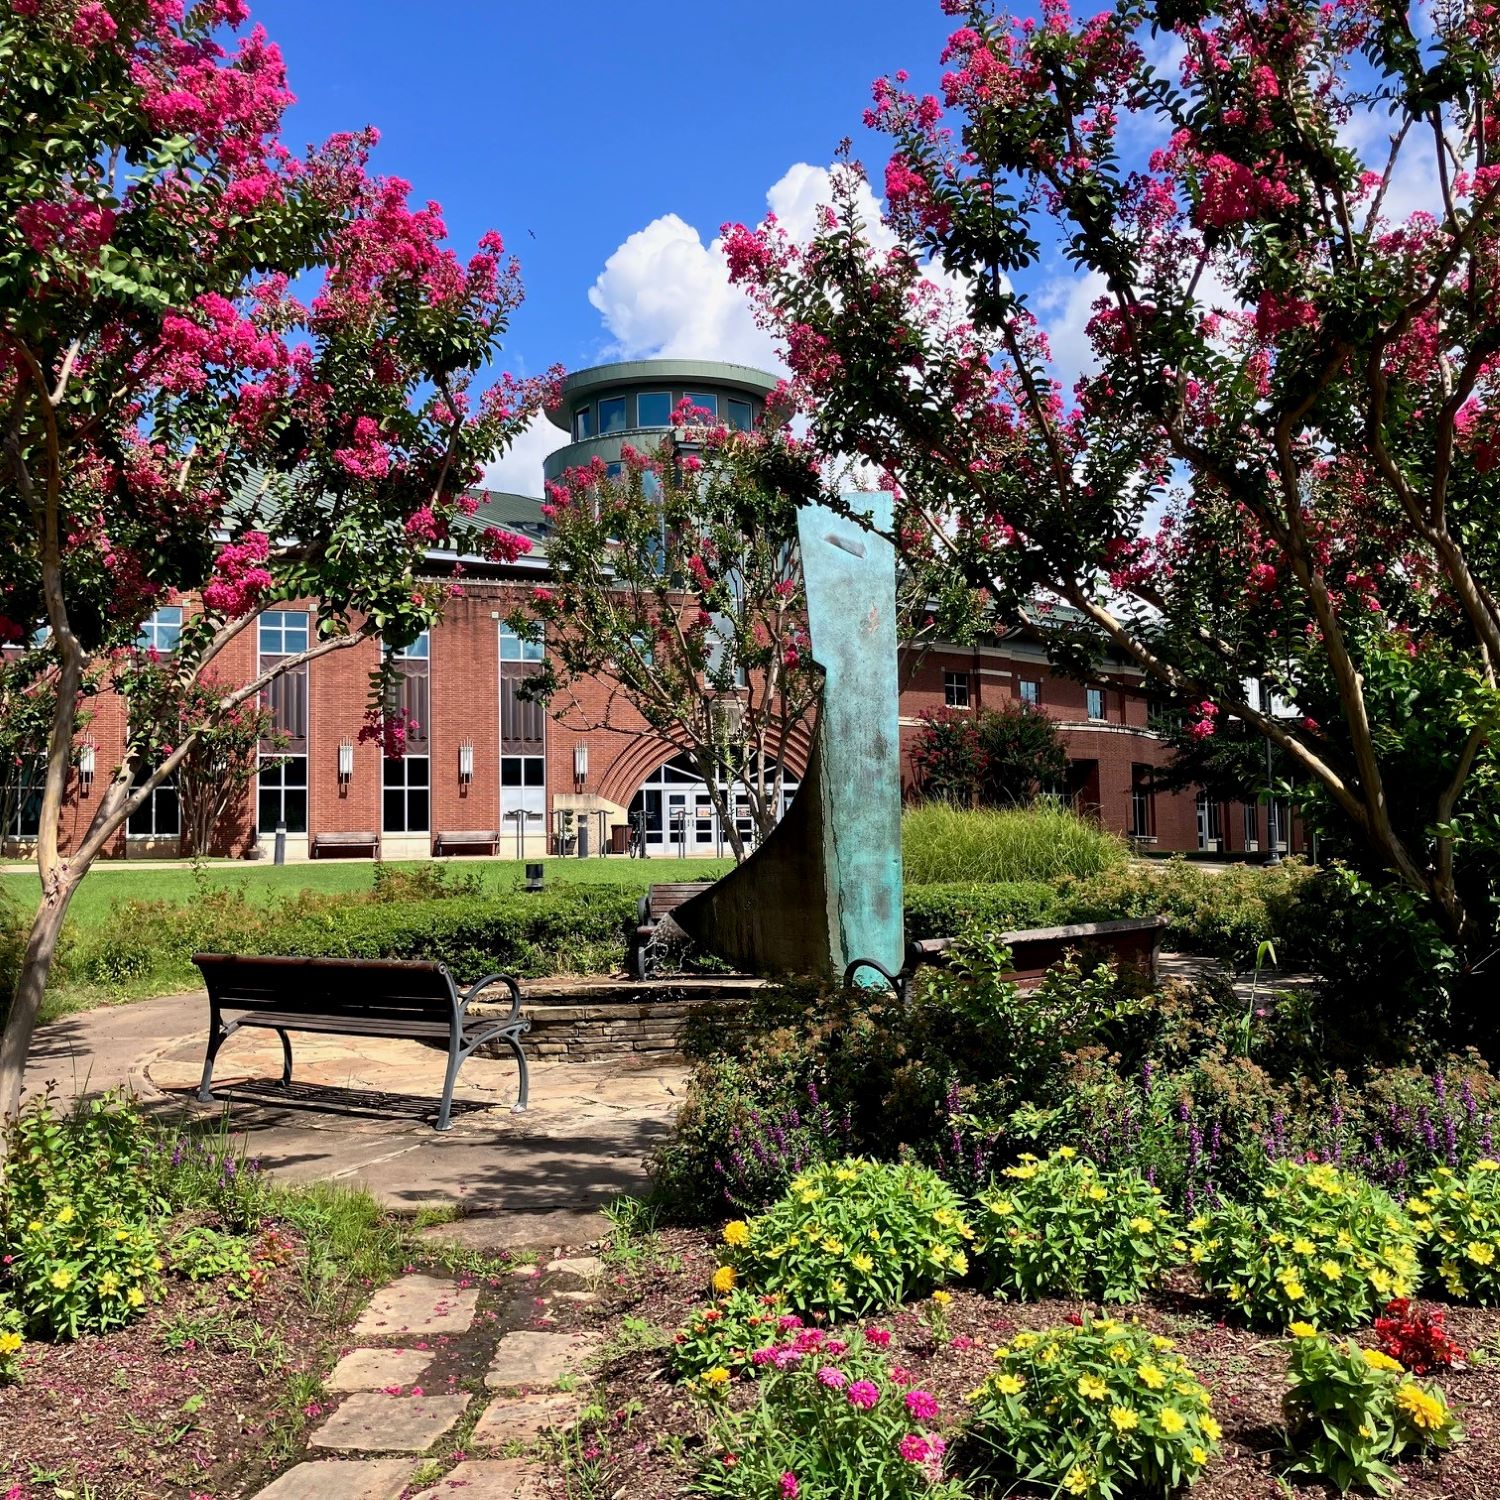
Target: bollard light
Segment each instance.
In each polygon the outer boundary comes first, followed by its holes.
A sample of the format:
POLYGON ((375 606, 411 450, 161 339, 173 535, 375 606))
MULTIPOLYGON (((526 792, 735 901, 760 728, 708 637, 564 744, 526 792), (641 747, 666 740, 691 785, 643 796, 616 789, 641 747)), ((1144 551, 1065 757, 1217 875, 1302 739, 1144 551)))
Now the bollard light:
POLYGON ((525 867, 525 887, 528 891, 539 892, 544 889, 544 865, 540 863, 527 863, 525 867))

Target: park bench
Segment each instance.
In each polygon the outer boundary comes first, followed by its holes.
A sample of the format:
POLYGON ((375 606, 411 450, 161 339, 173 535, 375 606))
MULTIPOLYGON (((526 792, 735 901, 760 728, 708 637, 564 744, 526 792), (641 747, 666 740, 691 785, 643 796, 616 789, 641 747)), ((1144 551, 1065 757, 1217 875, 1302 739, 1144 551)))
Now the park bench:
POLYGON ((193 959, 203 974, 210 1005, 210 1032, 198 1099, 212 1103, 211 1081, 215 1059, 228 1036, 245 1026, 273 1029, 281 1036, 284 1064, 281 1086, 289 1088, 293 1072, 289 1031, 307 1031, 447 1043, 448 1060, 436 1129, 449 1130, 453 1090, 460 1065, 481 1045, 499 1038, 510 1045, 520 1071, 515 1113, 525 1111, 528 1095, 527 1062, 519 1039, 530 1027, 530 1019, 520 1014, 521 993, 514 979, 499 973, 482 978, 460 994, 446 966, 438 962, 232 955, 199 952, 193 959), (484 990, 499 983, 509 990, 512 1006, 503 1016, 469 1017, 468 1006, 484 990))
POLYGON ((497 854, 501 835, 499 830, 457 830, 437 833, 433 856, 440 857, 456 848, 473 849, 487 847, 489 854, 497 854))
POLYGON ((627 967, 635 979, 646 980, 647 948, 661 921, 678 907, 707 888, 711 881, 687 881, 655 884, 639 899, 636 923, 628 944, 627 967))
POLYGON ((327 852, 367 851, 372 858, 378 859, 380 851, 380 835, 374 832, 320 832, 312 835, 311 856, 316 859, 327 852))
MULTIPOLYGON (((1050 968, 1074 951, 1086 959, 1109 959, 1154 978, 1162 938, 1169 921, 1164 915, 1001 932, 996 939, 1011 950, 1011 966, 1002 977, 1016 981, 1023 989, 1035 986, 1050 968)), ((877 971, 904 999, 914 970, 924 964, 943 964, 957 939, 947 937, 916 940, 907 944, 904 967, 894 976, 878 963, 862 958, 851 963, 845 973, 846 984, 859 970, 877 971)))

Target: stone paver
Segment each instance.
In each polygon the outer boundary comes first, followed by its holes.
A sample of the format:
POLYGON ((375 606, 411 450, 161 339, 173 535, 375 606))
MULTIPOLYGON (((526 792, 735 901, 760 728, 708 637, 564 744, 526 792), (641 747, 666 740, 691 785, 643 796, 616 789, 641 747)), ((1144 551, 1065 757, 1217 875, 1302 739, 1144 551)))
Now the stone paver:
POLYGON ((505 1335, 497 1346, 494 1358, 486 1377, 486 1384, 490 1389, 555 1387, 564 1376, 572 1374, 586 1381, 583 1365, 598 1347, 598 1338, 591 1335, 577 1336, 565 1333, 518 1331, 505 1335))
POLYGON ((369 1340, 404 1335, 422 1335, 465 1332, 472 1322, 478 1299, 478 1288, 459 1288, 454 1282, 421 1275, 408 1275, 377 1291, 353 1330, 354 1339, 369 1340))
POLYGON ((310 1447, 334 1450, 423 1453, 459 1421, 468 1405, 468 1395, 394 1396, 372 1392, 359 1392, 349 1397, 310 1438, 310 1447))
POLYGON ((591 1280, 602 1274, 604 1267, 600 1258, 589 1256, 554 1259, 548 1262, 545 1268, 548 1272, 576 1277, 585 1280, 591 1280))
POLYGON ((256 1496, 254 1500, 398 1500, 415 1471, 415 1465, 407 1458, 354 1461, 322 1460, 301 1463, 281 1476, 256 1496))
POLYGON ((598 1294, 590 1291, 564 1290, 551 1294, 557 1300, 585 1304, 599 1301, 598 1294))
POLYGON ((413 1500, 544 1500, 546 1493, 540 1474, 524 1460, 471 1460, 460 1463, 433 1488, 420 1492, 413 1500))
POLYGON ((342 1357, 324 1384, 332 1392, 383 1391, 391 1387, 416 1385, 432 1362, 433 1354, 418 1350, 370 1348, 354 1350, 342 1357))
POLYGON ((519 1398, 497 1398, 483 1413, 474 1429, 469 1445, 476 1449, 499 1447, 512 1442, 530 1443, 544 1431, 568 1428, 575 1422, 582 1407, 582 1400, 576 1393, 539 1393, 519 1398))

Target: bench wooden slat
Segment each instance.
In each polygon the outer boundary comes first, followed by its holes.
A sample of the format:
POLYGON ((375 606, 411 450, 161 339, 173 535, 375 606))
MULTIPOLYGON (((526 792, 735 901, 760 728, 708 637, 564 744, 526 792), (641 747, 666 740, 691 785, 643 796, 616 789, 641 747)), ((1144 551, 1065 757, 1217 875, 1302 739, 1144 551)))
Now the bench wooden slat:
POLYGON ((646 894, 640 899, 636 926, 630 935, 627 965, 638 979, 645 979, 645 951, 655 927, 676 908, 704 891, 713 882, 705 880, 657 883, 650 886, 646 894))
POLYGON ((440 855, 445 847, 456 847, 460 848, 487 845, 491 847, 492 851, 498 847, 501 837, 500 830, 457 830, 440 832, 436 835, 435 846, 435 853, 440 855))
POLYGON ((380 844, 380 834, 375 832, 320 832, 312 835, 310 852, 314 858, 324 849, 369 849, 376 858, 379 854, 380 844))

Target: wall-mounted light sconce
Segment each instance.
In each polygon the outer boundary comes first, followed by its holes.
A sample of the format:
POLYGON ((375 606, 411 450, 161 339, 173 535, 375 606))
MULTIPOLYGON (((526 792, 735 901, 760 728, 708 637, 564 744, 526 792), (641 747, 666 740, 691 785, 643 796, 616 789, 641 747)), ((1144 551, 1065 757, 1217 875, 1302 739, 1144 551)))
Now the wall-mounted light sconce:
POLYGON ((338 746, 338 778, 341 784, 346 785, 352 778, 354 763, 354 747, 352 743, 344 742, 338 746))
POLYGON ((91 743, 84 743, 80 750, 78 769, 81 795, 88 795, 95 775, 95 746, 91 743))
POLYGON ((470 741, 459 744, 458 751, 458 776, 460 783, 467 784, 472 782, 474 774, 474 746, 470 741))
POLYGON ((575 745, 573 755, 574 775, 575 781, 581 783, 587 780, 588 772, 588 744, 581 742, 575 745))

